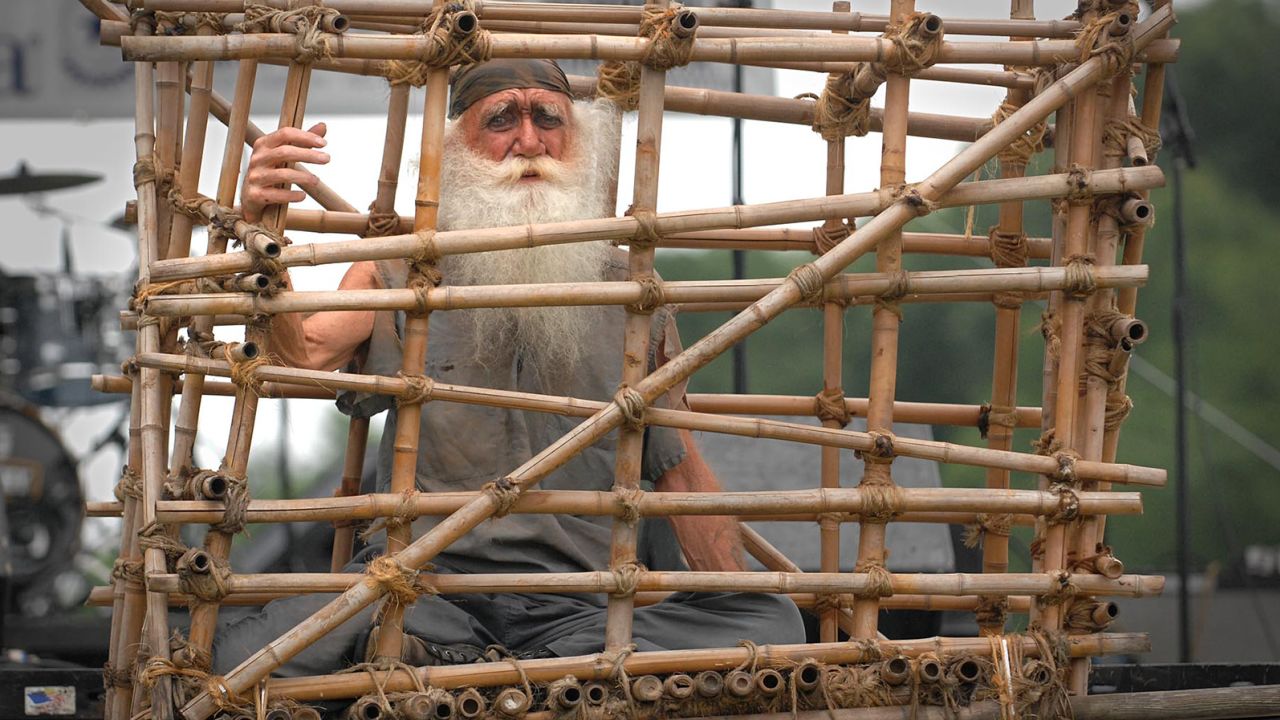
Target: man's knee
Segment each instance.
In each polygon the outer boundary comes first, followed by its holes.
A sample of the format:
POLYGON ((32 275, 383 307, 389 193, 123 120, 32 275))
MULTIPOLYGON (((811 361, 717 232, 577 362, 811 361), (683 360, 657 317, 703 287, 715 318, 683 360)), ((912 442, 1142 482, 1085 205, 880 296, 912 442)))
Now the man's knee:
POLYGON ((748 634, 742 637, 758 644, 796 644, 805 642, 806 637, 804 623, 799 609, 789 597, 779 595, 759 594, 742 594, 739 601, 744 611, 752 617, 748 625, 748 634))

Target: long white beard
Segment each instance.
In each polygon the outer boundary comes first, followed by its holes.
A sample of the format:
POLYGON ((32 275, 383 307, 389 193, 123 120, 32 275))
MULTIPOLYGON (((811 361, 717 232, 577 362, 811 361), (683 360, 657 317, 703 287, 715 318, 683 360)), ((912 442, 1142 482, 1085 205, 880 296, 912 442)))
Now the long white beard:
MULTIPOLYGON (((612 106, 606 102, 580 103, 573 103, 574 142, 562 160, 510 158, 495 163, 469 149, 454 125, 447 131, 443 153, 439 223, 441 230, 461 230, 598 218, 613 215, 609 191, 616 179, 616 164, 604 159, 616 157, 618 134, 612 106), (529 168, 536 170, 542 179, 530 183, 519 180, 529 168)), ((517 354, 549 383, 572 373, 582 358, 582 348, 601 319, 601 309, 589 307, 529 307, 467 310, 478 361, 485 364, 517 354)), ((448 283, 458 285, 536 284, 603 280, 610 248, 605 242, 587 242, 448 256, 441 266, 448 283)))

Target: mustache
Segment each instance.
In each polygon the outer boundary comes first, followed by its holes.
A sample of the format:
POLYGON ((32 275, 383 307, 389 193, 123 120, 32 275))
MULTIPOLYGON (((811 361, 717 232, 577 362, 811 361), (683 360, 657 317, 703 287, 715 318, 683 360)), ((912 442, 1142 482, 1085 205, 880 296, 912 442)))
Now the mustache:
POLYGON ((527 177, 536 177, 553 182, 560 182, 565 179, 568 164, 544 155, 532 158, 515 156, 493 163, 492 172, 492 177, 496 180, 513 184, 527 177))

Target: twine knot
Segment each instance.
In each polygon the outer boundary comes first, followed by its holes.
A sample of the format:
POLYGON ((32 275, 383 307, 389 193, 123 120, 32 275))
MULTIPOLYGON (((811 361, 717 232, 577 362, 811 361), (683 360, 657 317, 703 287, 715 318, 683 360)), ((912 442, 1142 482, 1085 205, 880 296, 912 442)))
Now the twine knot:
POLYGON ((884 38, 892 43, 894 51, 883 61, 883 65, 888 72, 909 76, 933 65, 942 46, 943 34, 941 20, 931 13, 917 12, 906 17, 903 23, 890 25, 886 30, 884 38))
POLYGON ((408 374, 401 371, 396 374, 406 385, 396 398, 397 407, 408 405, 422 405, 430 400, 434 390, 434 379, 421 374, 408 374))
POLYGON ((833 221, 812 228, 812 232, 815 254, 824 255, 853 233, 853 229, 847 222, 833 221))
POLYGON ((868 559, 857 563, 854 570, 857 573, 863 573, 867 575, 867 585, 860 591, 855 591, 855 595, 861 598, 874 598, 887 597, 894 594, 892 579, 892 575, 881 560, 873 559, 868 559))
POLYGON ((613 567, 612 572, 616 589, 610 594, 614 597, 633 597, 637 592, 641 578, 646 569, 640 562, 632 561, 613 567))
POLYGON ((644 495, 643 491, 638 488, 615 487, 614 492, 615 500, 619 507, 619 520, 625 524, 632 525, 638 522, 641 516, 639 505, 644 495))
POLYGON ((520 496, 520 487, 509 477, 503 477, 483 485, 482 490, 493 498, 496 506, 493 516, 500 518, 509 514, 520 496))
POLYGON ((619 389, 615 395, 614 402, 619 408, 622 413, 624 423, 628 429, 635 431, 643 430, 645 423, 644 415, 646 408, 646 404, 642 395, 636 390, 624 384, 619 389))
POLYGON ((823 296, 825 283, 820 270, 812 263, 805 263, 794 268, 788 275, 788 280, 795 284, 800 292, 802 301, 813 303, 821 302, 823 296))
POLYGON ((641 297, 636 303, 627 306, 630 312, 638 314, 651 314, 658 308, 666 304, 664 288, 660 280, 651 277, 642 277, 635 281, 640 285, 641 297))
POLYGON ((894 445, 894 438, 893 434, 871 430, 867 434, 871 441, 871 447, 865 450, 855 450, 855 456, 869 464, 887 464, 892 462, 895 456, 894 445))
POLYGON ((383 555, 376 558, 366 566, 365 573, 367 577, 365 582, 385 593, 386 599, 379 610, 377 619, 381 621, 393 609, 406 607, 414 602, 418 595, 417 583, 418 577, 417 571, 402 564, 393 555, 383 555))
POLYGON ((666 8, 644 7, 639 25, 639 35, 649 40, 642 53, 640 62, 653 69, 663 71, 688 64, 692 56, 696 29, 685 31, 680 23, 685 13, 683 7, 676 2, 666 8))
POLYGON ((847 426, 852 419, 852 415, 847 406, 842 388, 826 388, 814 396, 814 413, 821 421, 838 423, 841 428, 847 426))

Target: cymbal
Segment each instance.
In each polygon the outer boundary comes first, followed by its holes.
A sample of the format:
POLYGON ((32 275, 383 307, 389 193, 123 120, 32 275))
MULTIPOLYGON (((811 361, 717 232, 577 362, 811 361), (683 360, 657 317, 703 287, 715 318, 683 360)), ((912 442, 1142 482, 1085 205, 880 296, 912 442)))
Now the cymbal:
POLYGON ((100 181, 104 177, 95 174, 49 173, 31 173, 25 162, 20 162, 16 175, 0 176, 0 195, 39 193, 72 188, 100 181))

